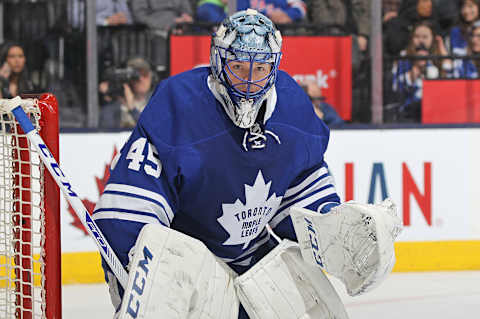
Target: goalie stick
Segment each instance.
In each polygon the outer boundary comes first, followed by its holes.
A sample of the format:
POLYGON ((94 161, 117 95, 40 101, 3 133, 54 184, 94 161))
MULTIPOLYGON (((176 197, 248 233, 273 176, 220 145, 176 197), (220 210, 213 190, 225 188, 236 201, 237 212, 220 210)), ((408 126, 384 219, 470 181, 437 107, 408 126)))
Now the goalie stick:
POLYGON ((4 112, 13 114, 23 130, 26 136, 37 152, 41 160, 61 190, 67 200, 86 229, 97 245, 101 254, 114 273, 123 288, 126 288, 128 281, 128 274, 117 257, 100 230, 92 219, 89 213, 76 193, 72 188, 72 186, 62 171, 59 165, 41 137, 36 130, 23 108, 33 107, 37 101, 32 99, 22 99, 18 96, 12 99, 0 99, 0 110, 4 112))

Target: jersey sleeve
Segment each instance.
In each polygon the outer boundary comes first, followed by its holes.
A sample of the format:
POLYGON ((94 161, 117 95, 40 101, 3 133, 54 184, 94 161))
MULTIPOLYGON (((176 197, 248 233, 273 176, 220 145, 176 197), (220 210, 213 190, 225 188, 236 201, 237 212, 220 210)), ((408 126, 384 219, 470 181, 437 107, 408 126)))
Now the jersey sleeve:
MULTIPOLYGON (((177 193, 175 185, 175 165, 169 161, 170 155, 173 151, 171 146, 157 142, 154 143, 150 132, 146 130, 140 121, 128 140, 112 163, 110 178, 93 212, 93 218, 125 268, 129 262, 129 254, 136 241, 139 233, 145 224, 156 223, 169 227, 177 209, 177 193)), ((110 269, 102 258, 102 266, 105 272, 105 278, 109 285, 112 299, 115 307, 119 307, 123 291, 110 269)))
POLYGON ((322 213, 327 213, 333 206, 337 206, 341 201, 336 191, 334 179, 324 159, 324 154, 328 145, 329 135, 329 130, 323 122, 317 121, 318 128, 316 134, 307 138, 307 154, 299 154, 299 156, 306 156, 305 166, 301 172, 293 181, 285 193, 279 208, 269 224, 276 234, 283 238, 287 238, 296 241, 296 236, 290 216, 290 207, 300 207, 305 208, 322 213))
POLYGON ((287 238, 295 241, 296 237, 290 215, 290 207, 300 207, 305 208, 322 213, 328 212, 333 206, 337 206, 341 201, 336 191, 334 180, 328 169, 327 163, 322 163, 317 166, 305 171, 287 191, 276 214, 269 223, 274 232, 282 238, 287 238))

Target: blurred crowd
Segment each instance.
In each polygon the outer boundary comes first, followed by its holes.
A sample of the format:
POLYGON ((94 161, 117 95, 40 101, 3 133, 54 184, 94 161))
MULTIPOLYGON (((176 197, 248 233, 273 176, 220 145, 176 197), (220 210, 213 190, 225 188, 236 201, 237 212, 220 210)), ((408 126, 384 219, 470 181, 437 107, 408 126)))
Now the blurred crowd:
MULTIPOLYGON (((99 128, 132 128, 157 83, 168 75, 168 36, 172 33, 211 33, 216 25, 227 16, 229 0, 96 0, 96 13, 98 60, 98 74, 99 128)), ((480 60, 480 0, 382 0, 384 97, 384 121, 389 122, 420 122, 423 79, 477 79, 479 74, 480 60)), ((17 94, 49 91, 56 94, 60 105, 61 127, 84 127, 86 117, 86 64, 85 60, 87 8, 85 0, 3 0, 3 37, 0 52, 0 93, 2 97, 11 97, 17 94)), ((371 97, 370 76, 371 0, 236 0, 237 9, 254 8, 266 15, 277 24, 284 34, 352 36, 352 119, 348 122, 368 124, 371 120, 371 97)), ((345 123, 321 93, 320 87, 312 82, 300 83, 310 97, 316 113, 329 125, 337 128, 345 123)))
POLYGON ((419 122, 421 118, 421 108, 423 79, 478 79, 480 44, 480 1, 476 0, 401 0, 397 12, 384 16, 384 60, 391 71, 384 72, 387 80, 385 99, 386 120, 394 122, 419 122))

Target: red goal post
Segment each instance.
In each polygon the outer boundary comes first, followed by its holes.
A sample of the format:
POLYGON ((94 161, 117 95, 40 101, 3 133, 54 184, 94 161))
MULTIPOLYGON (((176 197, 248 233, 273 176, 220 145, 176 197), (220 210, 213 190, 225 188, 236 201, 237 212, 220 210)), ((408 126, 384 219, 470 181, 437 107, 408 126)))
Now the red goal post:
MULTIPOLYGON (((4 113, 0 117, 0 318, 13 319, 61 318, 61 259, 60 236, 60 211, 59 190, 55 182, 44 168, 38 154, 27 139, 13 115, 4 113)), ((34 98, 37 102, 27 113, 35 127, 58 162, 59 150, 58 104, 54 95, 46 93, 41 95, 22 96, 22 98, 34 98)))

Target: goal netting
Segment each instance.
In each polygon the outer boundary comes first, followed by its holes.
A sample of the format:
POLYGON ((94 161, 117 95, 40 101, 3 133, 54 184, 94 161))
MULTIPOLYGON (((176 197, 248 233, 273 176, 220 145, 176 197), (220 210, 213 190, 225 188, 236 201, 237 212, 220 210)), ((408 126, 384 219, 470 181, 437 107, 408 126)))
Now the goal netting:
MULTIPOLYGON (((59 197, 58 189, 41 162, 39 156, 29 142, 12 114, 0 113, 0 318, 10 319, 57 318, 61 316, 60 232, 59 197)), ((37 102, 34 107, 26 111, 40 134, 53 154, 58 159, 58 115, 56 99, 51 93, 35 97, 37 102)))

